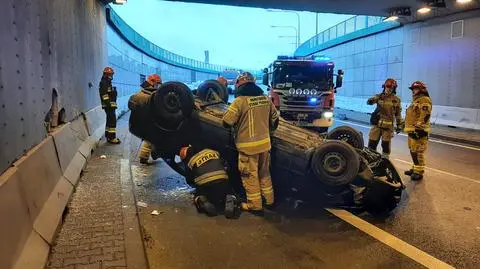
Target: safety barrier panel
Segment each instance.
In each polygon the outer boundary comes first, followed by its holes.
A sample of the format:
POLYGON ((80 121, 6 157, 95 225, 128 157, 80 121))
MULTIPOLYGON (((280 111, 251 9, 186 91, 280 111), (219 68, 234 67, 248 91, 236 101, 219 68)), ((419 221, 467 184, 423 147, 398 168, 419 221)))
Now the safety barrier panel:
MULTIPOLYGON (((88 158, 102 136, 105 122, 105 116, 100 106, 96 107, 80 117, 69 123, 62 125, 39 144, 21 158, 10 168, 0 176, 0 214, 5 217, 0 218, 0 268, 13 268, 17 269, 34 268, 44 268, 56 232, 61 223, 62 216, 88 158)), ((126 107, 126 103, 121 105, 126 107)))

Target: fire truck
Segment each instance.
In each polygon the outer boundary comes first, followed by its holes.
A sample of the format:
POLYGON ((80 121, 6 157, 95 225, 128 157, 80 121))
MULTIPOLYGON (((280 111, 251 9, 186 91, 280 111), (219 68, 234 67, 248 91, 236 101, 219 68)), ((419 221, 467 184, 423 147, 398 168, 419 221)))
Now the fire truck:
POLYGON ((343 75, 343 71, 339 70, 334 75, 334 64, 327 56, 310 56, 306 57, 286 56, 278 56, 276 60, 268 68, 264 68, 263 84, 268 86, 269 96, 279 112, 281 117, 290 122, 301 127, 312 129, 322 133, 327 132, 329 127, 333 125, 333 113, 336 89, 342 87, 343 75), (333 78, 336 77, 335 84, 333 78))

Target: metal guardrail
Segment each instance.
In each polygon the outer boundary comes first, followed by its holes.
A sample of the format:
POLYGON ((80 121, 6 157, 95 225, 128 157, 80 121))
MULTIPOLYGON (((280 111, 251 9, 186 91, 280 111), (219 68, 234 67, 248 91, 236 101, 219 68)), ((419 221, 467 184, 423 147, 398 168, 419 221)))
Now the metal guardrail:
POLYGON ((297 56, 305 56, 338 44, 345 42, 364 36, 400 26, 401 24, 397 22, 384 22, 385 17, 372 16, 358 15, 360 16, 355 16, 332 27, 314 36, 305 42, 296 49, 295 54, 297 56))
POLYGON ((260 72, 257 70, 250 70, 238 68, 234 68, 226 66, 213 64, 195 60, 173 53, 154 44, 131 28, 113 9, 107 7, 107 21, 121 36, 133 46, 150 56, 160 61, 176 66, 201 72, 215 74, 220 73, 227 69, 231 69, 248 71, 256 74, 260 72))

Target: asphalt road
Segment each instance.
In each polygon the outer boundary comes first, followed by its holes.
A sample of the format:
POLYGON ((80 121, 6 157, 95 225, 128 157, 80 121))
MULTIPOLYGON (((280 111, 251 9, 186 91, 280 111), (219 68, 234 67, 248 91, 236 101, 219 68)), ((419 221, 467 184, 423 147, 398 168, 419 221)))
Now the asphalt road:
MULTIPOLYGON (((332 211, 319 207, 284 201, 276 212, 270 212, 263 218, 244 213, 238 220, 228 220, 221 216, 211 218, 197 213, 191 202, 190 191, 183 178, 170 169, 161 159, 148 166, 141 165, 136 161, 131 162, 137 200, 148 203, 147 208, 139 207, 140 222, 143 227, 147 255, 151 268, 423 268, 446 268, 450 265, 459 268, 480 268, 480 185, 480 177, 476 172, 480 167, 480 149, 468 146, 443 142, 430 141, 427 156, 427 171, 424 181, 412 183, 407 176, 402 176, 407 187, 400 206, 389 216, 382 218, 375 218, 365 212, 356 216, 342 210, 332 211), (151 215, 152 210, 157 210, 160 215, 151 215)), ((409 169, 411 160, 408 151, 406 137, 399 135, 394 138, 391 158, 400 171, 409 169)), ((352 123, 336 121, 336 125, 349 125, 363 132, 367 141, 368 127, 352 123)))

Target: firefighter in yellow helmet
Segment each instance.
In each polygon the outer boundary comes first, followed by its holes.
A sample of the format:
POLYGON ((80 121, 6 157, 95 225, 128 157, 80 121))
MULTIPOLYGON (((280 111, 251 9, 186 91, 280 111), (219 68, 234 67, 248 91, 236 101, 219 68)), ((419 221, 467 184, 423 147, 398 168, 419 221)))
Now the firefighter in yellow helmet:
POLYGON ((224 162, 221 158, 220 153, 214 150, 206 148, 201 150, 191 146, 181 148, 179 155, 186 167, 186 175, 187 183, 196 188, 194 203, 200 213, 205 213, 210 216, 215 216, 219 213, 224 213, 226 218, 233 218, 236 214, 237 203, 232 187, 230 186, 227 173, 225 169, 224 162))
POLYGON ((413 168, 405 172, 406 175, 410 176, 412 180, 421 180, 423 177, 425 166, 425 153, 427 149, 428 137, 430 130, 430 119, 432 108, 432 102, 425 84, 420 81, 416 81, 409 87, 412 91, 413 99, 411 104, 407 109, 406 114, 404 131, 408 134, 408 147, 409 147, 413 163, 413 168))
MULTIPOLYGON (((159 88, 162 83, 162 81, 161 77, 157 74, 151 74, 141 85, 142 89, 136 94, 141 95, 143 95, 145 99, 146 98, 150 98, 153 92, 154 92, 159 88)), ((151 155, 154 160, 158 157, 156 154, 152 154, 152 144, 148 141, 144 140, 141 147, 139 154, 139 157, 140 163, 144 164, 148 164, 149 163, 149 159, 151 155)))
POLYGON ((370 130, 368 147, 371 149, 376 151, 378 144, 381 138, 382 153, 384 157, 388 158, 391 152, 391 140, 393 136, 394 129, 398 133, 402 130, 403 126, 401 115, 401 100, 396 95, 397 82, 393 79, 389 78, 385 82, 383 86, 383 92, 368 99, 367 104, 370 105, 376 104, 377 107, 372 115, 371 120, 372 127, 370 130))
POLYGON ((247 198, 247 202, 242 204, 242 209, 259 213, 263 210, 262 199, 262 195, 268 207, 274 204, 274 195, 270 173, 270 151, 271 147, 270 136, 270 132, 277 128, 279 116, 273 104, 268 97, 263 94, 263 90, 256 85, 254 76, 248 72, 244 72, 237 77, 235 85, 236 93, 236 97, 222 118, 225 126, 233 126, 235 131, 235 141, 237 149, 239 153, 238 162, 238 167, 246 193, 247 198))
POLYGON ((116 87, 112 87, 112 82, 114 71, 111 67, 104 67, 103 74, 101 80, 99 84, 99 91, 102 107, 106 114, 106 119, 105 136, 108 142, 114 144, 119 144, 120 140, 116 136, 116 126, 117 120, 115 111, 117 107, 116 98, 117 100, 117 94, 116 87))

